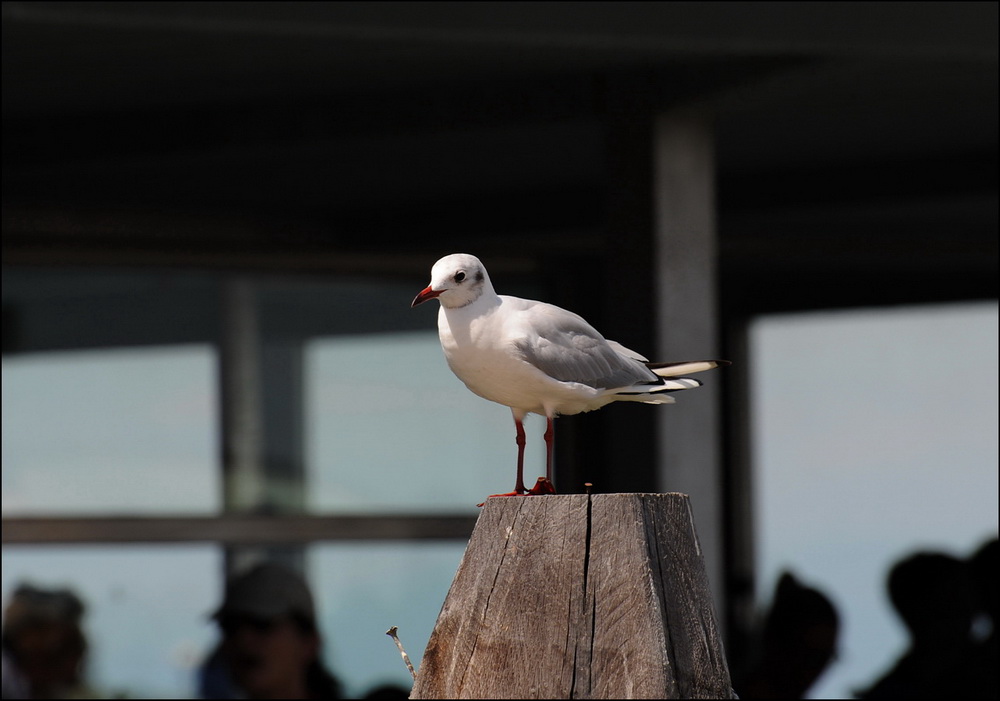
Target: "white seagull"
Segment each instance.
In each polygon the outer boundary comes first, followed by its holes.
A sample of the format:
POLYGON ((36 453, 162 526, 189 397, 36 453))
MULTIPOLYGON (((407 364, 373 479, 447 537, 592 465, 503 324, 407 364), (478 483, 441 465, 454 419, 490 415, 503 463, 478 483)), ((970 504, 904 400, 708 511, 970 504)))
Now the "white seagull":
POLYGON ((639 354, 605 338, 579 315, 547 303, 497 294, 481 261, 473 255, 458 253, 440 258, 431 269, 431 283, 414 298, 411 308, 436 297, 441 303, 438 318, 439 337, 449 368, 476 395, 511 408, 518 447, 516 487, 513 492, 494 496, 554 493, 553 470, 554 419, 559 415, 569 415, 595 410, 617 400, 659 404, 675 402, 670 393, 700 386, 700 381, 680 376, 731 364, 723 359, 668 363, 651 363, 639 354), (548 424, 544 436, 547 448, 546 473, 531 490, 525 488, 523 477, 525 435, 522 421, 528 412, 545 416, 548 424))

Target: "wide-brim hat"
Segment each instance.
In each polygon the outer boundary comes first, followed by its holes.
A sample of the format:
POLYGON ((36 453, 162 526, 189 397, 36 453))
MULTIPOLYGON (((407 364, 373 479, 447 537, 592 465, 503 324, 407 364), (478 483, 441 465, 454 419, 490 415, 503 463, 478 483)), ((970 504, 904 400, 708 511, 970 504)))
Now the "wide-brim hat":
POLYGON ((278 564, 266 563, 256 566, 232 579, 227 585, 224 602, 212 616, 216 620, 232 616, 244 616, 262 619, 271 619, 283 616, 296 616, 311 622, 315 622, 315 609, 312 595, 304 579, 297 572, 278 564))

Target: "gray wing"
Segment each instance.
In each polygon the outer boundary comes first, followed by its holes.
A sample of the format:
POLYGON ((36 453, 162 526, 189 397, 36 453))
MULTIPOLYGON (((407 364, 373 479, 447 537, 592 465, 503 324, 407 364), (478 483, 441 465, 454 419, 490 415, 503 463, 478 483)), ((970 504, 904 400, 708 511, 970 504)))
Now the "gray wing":
POLYGON ((638 360, 621 354, 607 341, 582 317, 552 305, 537 303, 519 312, 511 330, 513 347, 522 358, 549 376, 561 381, 576 382, 600 389, 632 386, 637 383, 660 384, 661 380, 638 360))

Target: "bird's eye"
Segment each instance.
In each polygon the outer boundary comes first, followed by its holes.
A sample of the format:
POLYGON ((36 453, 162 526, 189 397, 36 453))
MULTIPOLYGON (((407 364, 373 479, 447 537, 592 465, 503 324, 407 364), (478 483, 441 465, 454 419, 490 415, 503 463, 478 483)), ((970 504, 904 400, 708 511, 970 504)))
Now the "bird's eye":
POLYGON ((460 271, 455 274, 454 278, 455 282, 459 283, 463 282, 466 278, 466 274, 464 271, 460 271))

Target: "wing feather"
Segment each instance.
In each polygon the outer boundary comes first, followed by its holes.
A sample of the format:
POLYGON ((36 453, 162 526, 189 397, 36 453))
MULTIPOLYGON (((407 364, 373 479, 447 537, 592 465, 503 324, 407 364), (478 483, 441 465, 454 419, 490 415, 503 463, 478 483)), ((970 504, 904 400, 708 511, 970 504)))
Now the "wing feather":
MULTIPOLYGON (((513 315, 509 336, 516 351, 522 358, 549 376, 561 381, 579 383, 600 389, 628 387, 638 383, 657 384, 663 382, 637 358, 622 354, 618 349, 628 350, 616 343, 607 341, 582 317, 552 305, 538 303, 522 309, 522 313, 513 315)), ((629 351, 632 356, 639 355, 629 351)))

